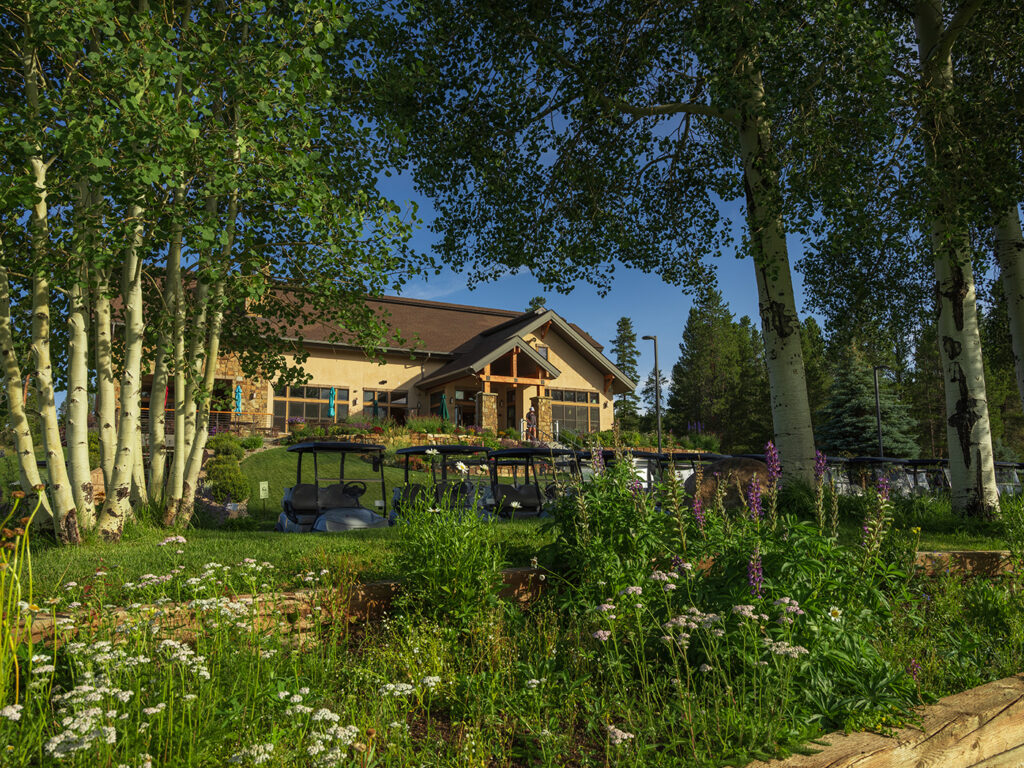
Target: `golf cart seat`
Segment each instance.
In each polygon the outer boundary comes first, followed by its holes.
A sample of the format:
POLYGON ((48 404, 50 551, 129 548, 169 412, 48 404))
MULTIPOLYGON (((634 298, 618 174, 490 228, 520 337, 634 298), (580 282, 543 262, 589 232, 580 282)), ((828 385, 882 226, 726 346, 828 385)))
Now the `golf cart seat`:
POLYGON ((316 487, 311 484, 299 484, 291 488, 286 489, 284 501, 284 512, 278 525, 279 530, 291 532, 307 532, 311 531, 319 515, 316 500, 316 487))
POLYGON ((400 490, 399 505, 403 508, 408 508, 420 501, 429 498, 423 485, 416 483, 409 483, 400 490))
POLYGON ((436 491, 436 498, 439 503, 443 503, 447 500, 450 505, 454 507, 458 506, 460 507, 471 506, 474 493, 473 487, 467 481, 461 480, 452 480, 443 482, 437 484, 436 491))
POLYGON ((358 500, 350 494, 344 492, 342 483, 330 485, 320 490, 319 509, 324 510, 338 508, 350 508, 359 506, 358 500))
POLYGON ((501 516, 512 517, 535 516, 540 513, 543 502, 539 489, 531 485, 526 485, 518 487, 504 484, 497 484, 495 490, 495 508, 501 516), (518 507, 513 505, 518 503, 518 507))

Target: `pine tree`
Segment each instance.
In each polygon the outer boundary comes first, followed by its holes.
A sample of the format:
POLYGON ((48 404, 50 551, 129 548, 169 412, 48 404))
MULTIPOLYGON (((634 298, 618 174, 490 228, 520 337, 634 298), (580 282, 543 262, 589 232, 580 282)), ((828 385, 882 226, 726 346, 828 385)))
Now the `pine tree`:
MULTIPOLYGON (((612 345, 612 351, 616 367, 635 382, 639 382, 638 365, 639 351, 637 347, 637 337, 631 319, 627 317, 621 317, 617 324, 617 333, 612 345)), ((614 403, 614 416, 619 425, 626 428, 635 427, 639 416, 639 399, 635 391, 622 393, 614 403)))
POLYGON ((932 322, 922 327, 917 337, 913 354, 913 364, 907 388, 907 400, 915 427, 916 440, 923 454, 929 457, 941 458, 947 456, 945 421, 945 404, 942 386, 942 369, 938 346, 936 324, 932 322))
MULTIPOLYGON (((879 450, 872 366, 861 356, 851 349, 850 353, 841 357, 836 368, 828 402, 822 412, 819 445, 820 449, 831 455, 877 456, 879 450)), ((879 376, 879 389, 883 450, 886 457, 915 458, 918 454, 918 447, 913 438, 914 424, 906 406, 892 389, 887 378, 879 376)))
MULTIPOLYGON (((656 426, 656 397, 657 385, 655 381, 655 372, 652 370, 645 380, 641 390, 641 400, 646 412, 641 419, 641 426, 644 430, 653 431, 656 426)), ((661 405, 664 419, 665 401, 665 389, 668 382, 663 370, 660 371, 661 405)))
POLYGON ((761 453, 766 443, 774 438, 770 401, 770 391, 762 337, 754 322, 747 316, 743 316, 734 327, 738 366, 737 380, 728 400, 730 416, 722 438, 723 451, 734 453, 761 453))
POLYGON ((817 427, 821 425, 821 410, 827 402, 831 385, 831 372, 826 356, 826 347, 821 328, 813 317, 808 317, 801 325, 800 331, 804 357, 808 394, 813 423, 817 427))
POLYGON ((546 298, 543 296, 536 296, 531 298, 526 309, 527 312, 534 312, 540 309, 546 309, 546 298))
POLYGON ((699 297, 697 302, 691 309, 684 329, 679 358, 672 369, 669 397, 666 410, 676 431, 692 431, 709 432, 721 437, 731 416, 730 405, 731 394, 738 385, 740 372, 733 318, 719 290, 710 287, 699 297))

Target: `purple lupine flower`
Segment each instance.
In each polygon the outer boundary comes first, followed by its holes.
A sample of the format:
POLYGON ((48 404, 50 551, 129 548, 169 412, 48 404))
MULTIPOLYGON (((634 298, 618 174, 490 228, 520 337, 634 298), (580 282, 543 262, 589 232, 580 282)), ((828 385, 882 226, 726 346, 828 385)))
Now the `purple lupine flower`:
POLYGON ((592 466, 595 474, 602 474, 605 469, 605 463, 602 449, 595 449, 592 453, 592 466))
POLYGON ((890 486, 888 478, 882 475, 877 481, 876 486, 877 493, 882 501, 888 501, 890 494, 890 486))
POLYGON ((827 457, 822 451, 816 451, 815 456, 816 456, 815 461, 814 472, 816 480, 820 482, 823 479, 827 469, 827 457))
POLYGON ((763 517, 760 480, 754 475, 749 484, 747 490, 747 499, 752 519, 759 520, 763 517))
POLYGON ((765 445, 765 459, 767 467, 769 483, 773 485, 777 482, 781 475, 781 464, 778 449, 771 440, 765 445))
POLYGON ((921 669, 921 664, 917 662, 916 658, 911 658, 909 663, 907 667, 907 671, 915 681, 917 680, 921 669))
POLYGON ((759 547, 755 546, 754 550, 748 565, 748 582, 752 595, 757 598, 763 597, 763 572, 759 547))
POLYGON ((643 485, 642 481, 638 478, 634 478, 628 485, 630 492, 635 496, 643 491, 643 485))
POLYGON ((703 531, 705 527, 706 521, 704 510, 704 503, 702 498, 698 497, 694 499, 693 506, 693 514, 700 530, 703 531))

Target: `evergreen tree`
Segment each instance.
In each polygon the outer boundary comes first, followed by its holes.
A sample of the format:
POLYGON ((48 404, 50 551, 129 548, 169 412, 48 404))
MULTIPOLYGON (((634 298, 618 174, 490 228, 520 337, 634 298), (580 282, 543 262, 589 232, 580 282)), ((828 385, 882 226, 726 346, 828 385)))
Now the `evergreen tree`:
MULTIPOLYGON (((879 449, 872 365, 852 349, 849 354, 841 358, 836 369, 829 399, 822 413, 823 419, 819 443, 820 449, 831 455, 876 456, 879 449)), ((914 423, 905 405, 892 390, 889 379, 879 376, 879 396, 884 456, 914 459, 918 454, 918 447, 913 438, 914 423)))
POLYGON ((805 365, 808 395, 812 416, 812 420, 816 427, 820 426, 821 416, 820 412, 827 402, 831 385, 831 374, 826 355, 826 347, 821 328, 813 317, 808 317, 801 325, 800 331, 805 365))
POLYGON ((546 298, 542 296, 536 296, 531 298, 526 309, 527 312, 533 312, 537 310, 546 308, 546 298))
MULTIPOLYGON (((639 351, 637 347, 637 337, 631 319, 627 317, 621 317, 617 324, 617 333, 612 345, 612 351, 615 363, 619 370, 635 382, 639 382, 638 363, 639 351)), ((629 428, 635 427, 639 416, 638 404, 639 399, 635 391, 622 393, 614 403, 614 415, 616 420, 622 427, 629 428)))
POLYGON ((733 329, 736 346, 736 358, 738 362, 738 374, 729 399, 730 416, 722 438, 723 451, 734 453, 760 453, 768 441, 774 439, 769 384, 762 337, 755 323, 747 316, 743 316, 733 329))
POLYGON ((1017 389, 1014 354, 1003 284, 997 281, 992 286, 990 301, 981 318, 980 330, 985 353, 985 374, 992 431, 993 449, 997 459, 1016 461, 1024 452, 1024 415, 1017 389))
POLYGON ((915 427, 916 442, 925 456, 938 458, 947 457, 945 418, 945 402, 942 387, 942 367, 939 355, 936 324, 932 321, 920 329, 913 352, 913 364, 906 391, 909 408, 915 427))
MULTIPOLYGON (((640 422, 641 426, 644 430, 653 431, 656 427, 656 395, 658 384, 655 383, 655 372, 652 370, 645 380, 641 390, 641 401, 646 410, 640 422)), ((662 414, 664 424, 665 391, 668 381, 662 369, 659 376, 660 382, 662 414)))
POLYGON ((679 359, 672 368, 669 396, 666 411, 674 430, 710 432, 720 436, 726 431, 726 424, 731 418, 732 395, 739 383, 740 369, 733 318, 719 290, 711 288, 702 293, 690 311, 683 333, 679 359))

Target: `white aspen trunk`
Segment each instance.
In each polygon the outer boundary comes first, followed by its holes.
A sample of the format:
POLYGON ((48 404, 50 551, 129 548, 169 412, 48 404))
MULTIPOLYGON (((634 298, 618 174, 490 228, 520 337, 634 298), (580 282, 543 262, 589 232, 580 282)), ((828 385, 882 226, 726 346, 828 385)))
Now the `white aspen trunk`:
MULTIPOLYGON (((31 346, 35 369, 35 384, 39 402, 41 435, 47 458, 51 510, 56 538, 63 543, 78 543, 80 539, 74 499, 70 489, 65 457, 61 441, 56 409, 49 341, 50 329, 49 298, 49 285, 45 276, 48 268, 48 238, 47 173, 49 164, 43 160, 41 147, 37 145, 33 156, 28 159, 27 169, 32 179, 36 196, 32 206, 30 219, 32 264, 32 313, 31 346)), ((27 107, 34 116, 39 113, 40 68, 35 49, 27 45, 22 52, 22 60, 27 107)), ((26 14, 25 21, 26 40, 31 38, 30 19, 26 14)))
POLYGON ((91 529, 95 521, 91 468, 89 459, 88 422, 89 409, 88 398, 88 318, 89 314, 87 303, 88 289, 83 278, 82 269, 79 276, 70 287, 70 310, 68 319, 69 337, 69 358, 66 436, 72 493, 78 511, 79 525, 87 530, 91 529))
POLYGON ((190 450, 186 467, 183 494, 177 517, 178 524, 187 524, 191 520, 198 483, 198 479, 202 466, 204 453, 209 434, 211 395, 214 385, 219 352, 220 336, 223 316, 222 303, 224 288, 223 282, 218 282, 214 289, 209 321, 209 337, 206 349, 202 387, 203 396, 196 410, 197 415, 194 438, 190 450))
POLYGON ((110 493, 116 449, 116 419, 115 384, 112 351, 112 316, 110 300, 108 295, 109 285, 109 274, 99 273, 95 282, 93 303, 95 335, 96 383, 96 406, 100 453, 100 462, 103 472, 105 493, 110 493))
POLYGON ((799 330, 800 325, 795 303, 787 245, 778 204, 781 199, 778 180, 778 162, 773 153, 769 126, 763 118, 764 90, 759 72, 749 73, 752 90, 739 122, 738 135, 747 192, 747 216, 754 249, 754 261, 769 383, 775 440, 785 477, 812 483, 815 454, 815 447, 799 330))
POLYGON ((134 510, 149 505, 149 496, 147 488, 143 448, 141 423, 136 429, 133 450, 133 463, 131 493, 131 505, 128 512, 129 517, 134 517, 134 510))
MULTIPOLYGON (((209 320, 208 340, 205 352, 202 397, 198 405, 194 436, 189 452, 182 498, 177 520, 182 524, 187 524, 192 518, 195 496, 209 432, 211 398, 219 357, 219 350, 223 313, 223 302, 227 269, 233 244, 239 207, 239 197, 237 187, 231 195, 225 222, 226 236, 221 251, 220 266, 221 274, 214 287, 208 310, 209 320)), ((234 158, 237 163, 237 150, 234 158)))
MULTIPOLYGON (((167 266, 167 287, 170 312, 172 316, 171 324, 172 356, 174 375, 174 449, 171 470, 164 502, 164 523, 170 525, 176 517, 183 491, 185 468, 189 446, 186 427, 187 363, 185 356, 185 329, 187 309, 181 271, 182 227, 177 224, 172 236, 167 266)), ((204 306, 199 306, 197 311, 204 314, 204 306)))
POLYGON ((132 480, 135 468, 135 455, 139 426, 141 382, 141 366, 144 334, 141 278, 142 265, 139 253, 142 245, 144 225, 142 221, 143 209, 139 203, 133 203, 129 211, 129 219, 133 224, 132 240, 126 252, 122 272, 122 295, 124 303, 124 366, 121 379, 120 400, 120 415, 117 433, 117 449, 112 478, 98 522, 98 529, 104 540, 115 541, 120 538, 124 521, 130 512, 132 480))
MULTIPOLYGON (((932 197, 929 213, 937 295, 939 347, 943 370, 953 508, 965 515, 989 517, 999 506, 973 275, 967 226, 960 216, 959 200, 945 188, 938 186, 928 192, 932 197)), ((932 102, 943 100, 953 87, 952 56, 948 53, 937 57, 945 33, 941 0, 919 0, 915 7, 915 24, 922 71, 924 98, 932 102)), ((951 142, 956 140, 949 132, 954 120, 947 110, 926 104, 922 124, 926 163, 936 171, 941 186, 943 167, 952 162, 951 142)))
POLYGON ((10 289, 7 269, 0 265, 0 356, 2 356, 4 381, 8 402, 10 424, 19 465, 19 478, 21 489, 30 497, 38 495, 46 517, 53 518, 48 496, 40 490, 43 486, 36 461, 34 441, 24 406, 22 374, 14 344, 11 321, 10 289))
POLYGON ((37 275, 33 278, 32 297, 32 353, 35 364, 34 381, 39 403, 41 437, 46 454, 49 479, 49 491, 55 531, 59 541, 66 544, 80 542, 75 501, 71 489, 57 415, 50 349, 50 324, 49 283, 43 275, 37 275))
POLYGON ((1014 204, 996 226, 996 245, 995 250, 1000 269, 1003 288, 1006 300, 1018 392, 1024 406, 1024 237, 1017 205, 1014 204))
POLYGON ((165 492, 166 444, 166 399, 168 379, 168 356, 170 341, 170 332, 165 328, 160 331, 155 352, 153 380, 151 385, 148 417, 150 458, 148 488, 156 503, 162 503, 165 492))

